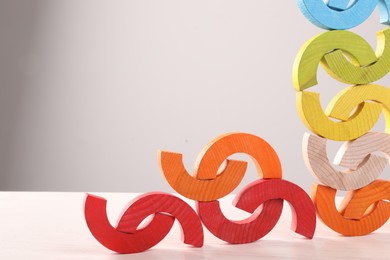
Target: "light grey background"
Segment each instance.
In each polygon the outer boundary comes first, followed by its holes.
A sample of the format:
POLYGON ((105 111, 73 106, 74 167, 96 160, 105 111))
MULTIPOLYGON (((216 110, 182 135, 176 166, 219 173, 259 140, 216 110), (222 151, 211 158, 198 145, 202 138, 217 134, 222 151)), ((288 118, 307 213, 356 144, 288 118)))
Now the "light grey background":
MULTIPOLYGON (((186 166, 190 172, 197 155, 207 142, 224 132, 239 131, 253 133, 267 140, 279 154, 284 170, 284 178, 294 182, 308 191, 314 179, 305 167, 301 153, 301 139, 306 129, 299 118, 295 106, 295 93, 291 81, 292 63, 301 45, 310 38, 323 31, 306 20, 300 12, 295 1, 225 0, 184 1, 178 0, 98 1, 94 0, 52 1, 10 1, 0 1, 0 190, 100 191, 140 192, 157 190, 172 191, 159 172, 156 156, 159 149, 183 153, 186 166)), ((312 90, 320 92, 324 106, 338 91, 347 86, 333 80, 320 69, 318 86, 312 90)), ((353 31, 357 32, 375 47, 376 41, 375 32, 383 28, 376 10, 370 19, 353 31)), ((255 168, 251 165, 241 186, 256 178, 255 168)), ((382 132, 384 126, 383 117, 376 128, 382 132)), ((387 76, 379 83, 389 86, 390 82, 387 76)), ((330 147, 339 147, 339 143, 331 143, 330 147)), ((330 158, 335 155, 330 148, 330 158)))

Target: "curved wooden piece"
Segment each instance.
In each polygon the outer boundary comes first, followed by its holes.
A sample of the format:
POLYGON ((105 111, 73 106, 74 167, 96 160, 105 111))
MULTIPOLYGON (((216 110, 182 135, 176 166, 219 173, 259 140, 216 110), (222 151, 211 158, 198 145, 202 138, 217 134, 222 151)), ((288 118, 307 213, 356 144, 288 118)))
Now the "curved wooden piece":
POLYGON ((307 41, 300 49, 295 59, 293 67, 293 84, 296 91, 302 91, 318 84, 317 79, 317 73, 319 64, 327 65, 325 61, 324 56, 329 53, 336 50, 342 50, 343 54, 347 55, 353 64, 357 66, 367 66, 377 61, 377 57, 371 47, 369 43, 360 36, 352 32, 346 31, 330 31, 319 34, 307 41))
POLYGON ((348 5, 349 1, 343 0, 330 0, 327 5, 324 0, 297 0, 300 10, 308 20, 317 26, 324 29, 343 30, 355 27, 364 22, 372 13, 377 5, 379 5, 381 18, 380 23, 389 24, 388 16, 390 3, 388 0, 357 0, 350 6, 348 5))
POLYGON ((227 160, 227 165, 224 171, 216 176, 216 178, 211 180, 199 180, 189 175, 189 174, 186 170, 182 161, 182 154, 160 151, 158 160, 160 168, 168 184, 178 193, 190 199, 198 201, 210 201, 218 199, 228 194, 236 188, 244 177, 247 165, 246 162, 231 160, 227 160))
MULTIPOLYGON (((258 240, 263 237, 271 231, 278 221, 281 215, 283 207, 283 200, 273 200, 265 201, 262 205, 263 207, 256 210, 254 212, 251 216, 243 220, 237 221, 230 220, 225 217, 221 210, 219 201, 204 202, 196 202, 197 211, 203 223, 210 232, 217 237, 222 240, 232 244, 239 244, 250 243, 258 240)), ((253 206, 257 208, 261 204, 253 206)))
POLYGON ((346 236, 359 236, 368 234, 376 230, 386 223, 388 215, 382 213, 388 211, 384 204, 379 203, 374 211, 360 219, 361 220, 347 219, 338 212, 334 202, 336 194, 336 190, 329 187, 314 183, 312 186, 312 198, 317 210, 317 214, 321 221, 330 228, 339 233, 346 236))
MULTIPOLYGON (((385 132, 390 134, 390 89, 386 88, 386 87, 374 84, 363 85, 353 86, 346 88, 338 93, 331 101, 325 111, 327 115, 333 118, 345 121, 350 117, 350 112, 360 103, 362 104, 366 101, 373 101, 377 103, 371 105, 381 105, 382 109, 385 119, 386 123, 386 127, 385 132)), ((375 111, 372 116, 372 120, 376 122, 377 120, 376 118, 377 108, 375 108, 375 111)), ((372 121, 366 123, 371 125, 372 121)))
POLYGON ((328 7, 333 9, 336 10, 343 11, 341 10, 346 10, 349 6, 349 4, 350 0, 328 0, 327 5, 328 7))
POLYGON ((377 60, 370 65, 364 66, 353 64, 348 60, 345 57, 342 50, 337 50, 325 55, 322 63, 321 63, 329 75, 342 82, 353 84, 367 84, 378 80, 386 75, 390 70, 390 48, 389 44, 390 40, 390 29, 386 29, 377 33, 377 50, 376 52, 377 60))
MULTIPOLYGON (((354 170, 339 171, 334 168, 329 161, 326 148, 327 139, 311 134, 305 133, 302 144, 303 152, 303 156, 307 167, 314 177, 315 177, 323 184, 338 190, 344 190, 346 191, 359 189, 367 185, 376 179, 381 174, 388 163, 386 159, 375 155, 368 156, 368 158, 364 157, 359 161, 355 161, 354 170)), ((356 141, 361 138, 354 140, 356 141)))
MULTIPOLYGON (((348 111, 348 116, 358 105, 358 107, 353 116, 348 117, 345 121, 339 122, 332 121, 324 112, 320 103, 320 95, 314 92, 304 91, 302 92, 297 92, 296 101, 299 114, 301 119, 307 128, 319 135, 328 139, 339 141, 346 141, 355 139, 366 133, 375 125, 379 118, 381 113, 382 107, 380 104, 366 102, 357 100, 358 97, 356 93, 351 93, 346 101, 351 105, 345 106, 343 111, 348 111)), ((344 117, 340 114, 339 109, 346 103, 339 102, 334 106, 338 110, 333 110, 330 116, 334 118, 344 117)))
POLYGON ((159 162, 160 168, 166 180, 175 191, 188 198, 198 201, 212 201, 223 197, 233 191, 241 181, 245 174, 247 163, 242 161, 230 160, 225 159, 236 153, 243 153, 249 155, 253 160, 256 166, 259 176, 266 178, 282 178, 282 171, 280 162, 276 153, 270 145, 262 139, 254 135, 243 133, 229 133, 216 138, 207 145, 198 156, 195 166, 195 172, 194 177, 191 177, 184 167, 181 154, 161 151, 159 153, 159 162), (218 169, 226 160, 227 165, 222 173, 217 175, 218 169))
POLYGON ((377 204, 380 203, 386 208, 386 211, 382 212, 388 219, 390 216, 390 202, 388 202, 390 199, 390 181, 377 179, 368 185, 360 189, 349 192, 345 197, 342 202, 339 208, 339 213, 346 218, 358 220, 362 218, 373 211, 378 207, 377 204), (371 210, 370 208, 373 204, 374 206, 371 210))
POLYGON ((289 204, 292 211, 292 219, 291 230, 308 238, 312 238, 314 234, 316 225, 316 217, 314 205, 305 191, 294 183, 281 179, 260 179, 251 183, 241 190, 233 202, 234 205, 239 208, 248 212, 254 212, 256 205, 259 205, 269 200, 278 199, 286 200, 289 204))
POLYGON ((159 192, 149 192, 139 196, 129 203, 125 210, 121 214, 118 220, 117 230, 127 233, 133 233, 136 231, 136 227, 148 216, 158 213, 168 214, 176 218, 180 223, 182 234, 182 241, 187 244, 197 247, 203 247, 204 235, 202 225, 198 216, 194 210, 185 202, 179 198, 167 193, 159 192))
POLYGON ((195 177, 198 179, 214 179, 219 168, 226 159, 230 156, 237 153, 242 153, 250 156, 256 167, 259 177, 266 178, 275 178, 279 179, 282 178, 282 167, 278 156, 274 149, 263 139, 254 135, 246 133, 227 133, 216 138, 206 145, 199 154, 195 166, 195 177))
POLYGON ((175 218, 164 214, 157 213, 149 224, 144 228, 136 230, 137 226, 134 227, 134 232, 131 234, 121 232, 111 226, 107 217, 106 206, 107 202, 104 198, 88 194, 86 194, 84 202, 84 213, 88 228, 94 237, 104 246, 109 249, 118 253, 136 253, 144 251, 159 243, 169 232, 174 223, 175 218))
MULTIPOLYGON (((370 132, 355 140, 344 143, 336 155, 334 162, 335 164, 352 169, 356 169, 359 165, 366 157, 375 152, 383 152, 387 157, 390 161, 390 134, 384 133, 374 132, 370 132)), ((386 159, 383 160, 387 161, 386 159)))

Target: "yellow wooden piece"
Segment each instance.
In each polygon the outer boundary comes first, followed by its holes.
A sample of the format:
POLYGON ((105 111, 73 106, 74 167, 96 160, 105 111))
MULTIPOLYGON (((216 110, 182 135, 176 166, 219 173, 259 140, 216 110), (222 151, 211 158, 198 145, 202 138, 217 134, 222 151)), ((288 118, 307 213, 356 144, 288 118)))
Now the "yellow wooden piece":
MULTIPOLYGON (((359 161, 355 160, 354 170, 350 170, 340 171, 335 169, 328 159, 326 146, 327 140, 316 135, 305 133, 302 146, 303 150, 303 155, 306 165, 313 175, 315 177, 323 184, 338 190, 345 190, 347 191, 359 189, 369 184, 377 178, 383 171, 388 162, 385 158, 379 156, 373 155, 361 158, 359 161)), ((359 138, 351 142, 359 140, 359 138)))
POLYGON ((385 30, 377 32, 377 47, 376 54, 377 58, 371 65, 364 66, 353 64, 343 55, 343 50, 337 50, 325 55, 321 63, 321 64, 328 74, 339 81, 351 84, 367 84, 378 80, 386 75, 390 70, 390 47, 389 43, 390 39, 390 29, 385 29, 385 30))
POLYGON ((357 104, 362 103, 365 101, 373 101, 378 103, 382 105, 382 110, 384 114, 386 122, 386 128, 385 132, 390 134, 390 89, 379 85, 371 84, 366 85, 362 85, 349 87, 343 90, 336 95, 331 101, 325 111, 326 114, 333 118, 341 120, 347 120, 350 116, 350 112, 355 108, 357 104))
POLYGON ((329 31, 318 35, 312 38, 302 46, 295 59, 293 67, 293 81, 294 87, 297 91, 301 91, 311 87, 317 84, 317 77, 316 77, 319 64, 323 59, 324 55, 335 50, 342 50, 345 55, 347 55, 353 64, 357 66, 367 66, 378 60, 375 53, 367 42, 363 38, 356 34, 348 31, 340 31, 336 30, 334 31, 329 31))
MULTIPOLYGON (((352 116, 346 118, 346 121, 338 122, 333 121, 327 117, 322 108, 320 102, 320 96, 318 93, 306 91, 301 92, 297 92, 297 96, 296 101, 299 114, 306 127, 318 135, 328 139, 339 141, 346 141, 356 139, 369 131, 375 124, 378 120, 381 112, 382 106, 379 104, 364 102, 364 100, 357 100, 356 98, 357 94, 350 94, 345 102, 349 104, 348 116, 357 105, 359 107, 352 116)), ((338 110, 332 110, 332 117, 337 118, 343 117, 338 114, 338 110)), ((334 102, 336 108, 344 107, 344 102, 334 102)))

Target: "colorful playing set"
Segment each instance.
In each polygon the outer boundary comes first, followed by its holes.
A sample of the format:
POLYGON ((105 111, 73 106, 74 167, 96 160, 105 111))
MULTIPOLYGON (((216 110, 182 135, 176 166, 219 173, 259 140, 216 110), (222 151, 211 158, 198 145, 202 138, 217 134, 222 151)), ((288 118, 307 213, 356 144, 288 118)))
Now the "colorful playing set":
POLYGON ((377 33, 377 48, 375 52, 361 36, 346 30, 358 26, 370 16, 375 8, 379 9, 381 23, 389 24, 390 0, 357 0, 353 2, 346 0, 297 0, 299 8, 308 20, 319 27, 328 30, 308 40, 297 53, 293 68, 293 85, 296 91, 296 100, 298 112, 304 124, 313 133, 305 133, 303 140, 303 157, 308 169, 318 181, 312 185, 311 197, 299 186, 282 178, 282 168, 277 153, 267 142, 258 136, 246 133, 228 133, 217 137, 207 144, 198 155, 194 171, 190 174, 183 165, 182 154, 159 150, 157 163, 168 184, 179 194, 195 202, 195 210, 180 198, 169 193, 153 192, 143 194, 132 200, 123 210, 114 228, 108 221, 105 198, 87 194, 84 203, 84 212, 87 225, 93 236, 105 247, 119 253, 137 253, 147 250, 162 241, 177 219, 181 227, 183 243, 202 248, 204 240, 203 226, 216 237, 231 244, 241 244, 255 242, 268 234, 277 223, 282 212, 284 200, 288 201, 292 212, 291 230, 307 238, 315 238, 316 216, 328 227, 345 236, 357 236, 369 234, 384 225, 390 216, 390 181, 377 179, 390 160, 390 89, 373 83, 386 75, 390 69, 390 28, 377 33), (238 221, 229 220, 222 212, 218 200, 231 193, 241 182, 246 172, 248 161, 227 159, 236 152, 248 155, 256 167, 259 179, 248 184, 237 194, 233 202, 234 206, 251 214, 248 218, 238 221), (347 85, 331 100, 324 112, 320 102, 320 94, 308 90, 317 84, 317 72, 320 64, 331 77, 347 85), (327 139, 343 142, 332 165, 327 156, 327 139), (383 112, 387 127, 383 133, 371 131, 383 112), (336 190, 348 191, 338 210, 335 204, 336 190), (152 215, 152 220, 140 227, 141 222, 152 215), (334 165, 342 166, 346 170, 339 171, 334 165), (385 157, 376 153, 382 152, 385 157))

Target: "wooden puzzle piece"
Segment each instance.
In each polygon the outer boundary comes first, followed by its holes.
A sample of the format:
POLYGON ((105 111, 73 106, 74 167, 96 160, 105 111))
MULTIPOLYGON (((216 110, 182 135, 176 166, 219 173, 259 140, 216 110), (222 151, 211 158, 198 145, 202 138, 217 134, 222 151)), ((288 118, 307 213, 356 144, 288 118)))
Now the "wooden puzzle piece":
MULTIPOLYGON (((324 56, 336 50, 341 50, 351 61, 354 65, 364 67, 376 62, 378 59, 375 53, 372 49, 369 43, 360 36, 352 32, 346 31, 338 31, 336 30, 322 33, 308 40, 300 49, 295 59, 293 67, 293 84, 296 91, 302 91, 318 84, 317 79, 317 73, 319 64, 323 65, 326 69, 328 66, 324 57, 324 56)), ((332 76, 336 74, 329 74, 332 76)))
POLYGON ((339 11, 346 10, 349 6, 350 0, 328 0, 327 5, 329 7, 335 10, 341 10, 339 11))
POLYGON ((320 0, 297 0, 299 8, 305 17, 311 22, 317 26, 324 29, 341 30, 349 29, 357 26, 365 21, 371 15, 377 5, 379 7, 380 15, 380 23, 389 24, 388 14, 389 12, 390 1, 386 0, 356 0, 353 4, 349 6, 349 1, 343 0, 332 0, 328 1, 320 0))
MULTIPOLYGON (((386 87, 374 84, 369 84, 367 85, 363 85, 353 86, 346 88, 338 93, 331 101, 325 111, 326 114, 330 117, 344 121, 345 121, 352 117, 350 114, 351 111, 356 108, 356 104, 361 104, 368 103, 364 101, 371 101, 376 102, 371 105, 380 105, 385 118, 386 126, 385 132, 390 134, 390 89, 386 88, 386 87)), ((367 119, 366 124, 370 125, 376 120, 378 106, 373 111, 375 110, 370 120, 367 119)), ((359 106, 356 113, 359 112, 359 106)))
POLYGON ((204 238, 203 230, 201 222, 195 211, 185 202, 179 198, 170 194, 161 192, 150 192, 141 195, 132 200, 121 214, 118 220, 117 230, 126 233, 132 233, 136 232, 136 228, 146 217, 158 213, 168 214, 176 218, 180 223, 182 234, 182 239, 184 243, 197 247, 202 247, 204 238))
POLYGON ((330 76, 340 81, 351 84, 367 84, 378 80, 386 75, 390 69, 390 49, 389 45, 390 37, 390 29, 386 29, 377 33, 377 50, 376 52, 377 60, 371 64, 366 66, 361 66, 358 64, 351 63, 344 55, 342 50, 337 50, 324 55, 321 64, 330 76))
MULTIPOLYGON (((367 156, 367 153, 360 161, 356 160, 354 162, 354 170, 339 171, 334 168, 329 161, 326 148, 327 139, 312 134, 306 133, 304 136, 302 145, 303 151, 303 156, 307 167, 314 177, 315 177, 323 184, 338 190, 355 190, 364 187, 373 181, 381 174, 388 163, 386 159, 375 155, 367 156)), ((358 141, 360 138, 352 142, 358 141)))
POLYGON ((326 186, 314 183, 312 186, 312 198, 317 210, 317 214, 323 223, 333 230, 345 236, 359 236, 368 234, 376 230, 388 221, 388 214, 383 212, 388 212, 388 207, 382 203, 378 203, 376 209, 367 215, 358 220, 346 218, 338 212, 335 203, 335 199, 337 190, 326 186))
MULTIPOLYGON (((203 223, 206 227, 213 235, 226 242, 233 244, 239 244, 250 243, 258 240, 263 237, 271 231, 278 221, 281 215, 283 207, 283 200, 274 199, 276 200, 265 201, 261 206, 263 207, 255 210, 251 216, 243 220, 236 221, 227 219, 222 212, 220 206, 219 201, 201 202, 196 202, 197 211, 203 223)), ((259 204, 254 206, 257 208, 261 205, 259 204)))
POLYGON ((335 158, 335 164, 352 169, 356 169, 360 162, 364 160, 366 157, 375 152, 383 152, 389 161, 390 159, 390 134, 384 133, 374 132, 370 132, 353 141, 344 143, 344 144, 339 150, 335 158))
POLYGON ((164 214, 156 213, 152 221, 145 227, 137 230, 134 226, 134 232, 130 234, 118 231, 118 230, 111 226, 107 216, 106 207, 107 202, 104 198, 88 194, 87 193, 84 202, 84 213, 88 228, 97 241, 107 248, 118 253, 136 253, 144 251, 158 244, 169 232, 174 224, 175 218, 164 214))
POLYGON ((260 205, 266 201, 277 199, 285 200, 289 203, 292 213, 292 220, 291 229, 295 232, 308 238, 313 238, 316 226, 316 217, 314 205, 306 192, 296 184, 282 179, 259 179, 249 184, 238 193, 233 202, 233 205, 248 212, 254 212, 256 209, 256 205, 260 205))
POLYGON ((226 168, 223 172, 217 175, 215 179, 209 180, 199 180, 191 176, 186 170, 183 164, 181 154, 166 152, 160 152, 159 155, 160 168, 168 184, 178 193, 190 199, 198 201, 210 201, 218 199, 228 194, 238 186, 245 174, 247 164, 248 163, 234 160, 227 160, 226 168))
POLYGON ((379 203, 383 204, 387 211, 382 212, 388 219, 390 216, 390 181, 377 179, 368 185, 360 189, 349 192, 344 198, 339 208, 339 213, 346 218, 358 220, 369 214, 377 208, 379 203))
MULTIPOLYGON (((318 93, 306 91, 298 92, 297 91, 296 102, 299 114, 302 121, 308 129, 320 136, 337 141, 347 141, 355 139, 370 131, 379 119, 382 109, 381 104, 365 102, 357 100, 358 95, 355 92, 349 93, 348 98, 345 102, 332 102, 337 109, 332 111, 330 117, 337 118, 343 118, 338 109, 347 102, 350 106, 345 106, 345 108, 353 107, 344 114, 348 114, 355 110, 354 114, 344 121, 336 122, 330 119, 324 112, 320 103, 320 96, 318 93), (354 110, 357 106, 359 108, 354 110)), ((347 111, 346 109, 342 111, 347 111)))
POLYGON ((186 197, 198 201, 212 201, 223 197, 233 191, 241 181, 245 174, 247 164, 245 162, 233 160, 225 160, 230 156, 237 153, 241 153, 249 155, 252 159, 256 167, 259 176, 265 178, 273 178, 280 179, 282 176, 282 171, 279 159, 276 153, 268 143, 259 137, 245 133, 229 133, 220 136, 209 143, 201 152, 196 160, 194 177, 191 177, 184 167, 182 160, 182 154, 162 151, 159 152, 159 164, 162 172, 167 181, 174 190, 186 197), (227 165, 222 173, 217 175, 218 169, 226 161, 227 165))

